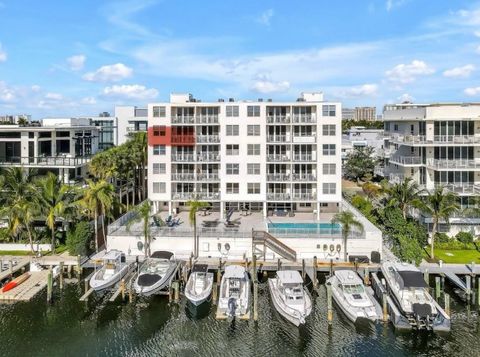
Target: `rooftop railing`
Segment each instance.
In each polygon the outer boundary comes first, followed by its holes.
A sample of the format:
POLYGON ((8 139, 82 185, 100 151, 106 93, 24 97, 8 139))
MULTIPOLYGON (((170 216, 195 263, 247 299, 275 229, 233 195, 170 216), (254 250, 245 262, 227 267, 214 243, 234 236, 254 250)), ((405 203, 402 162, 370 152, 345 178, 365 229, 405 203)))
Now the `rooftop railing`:
POLYGON ((31 157, 9 156, 0 156, 0 165, 5 166, 16 164, 18 165, 39 166, 58 166, 69 167, 80 166, 85 164, 91 161, 91 157, 89 156, 72 157, 60 156, 45 156, 31 157))

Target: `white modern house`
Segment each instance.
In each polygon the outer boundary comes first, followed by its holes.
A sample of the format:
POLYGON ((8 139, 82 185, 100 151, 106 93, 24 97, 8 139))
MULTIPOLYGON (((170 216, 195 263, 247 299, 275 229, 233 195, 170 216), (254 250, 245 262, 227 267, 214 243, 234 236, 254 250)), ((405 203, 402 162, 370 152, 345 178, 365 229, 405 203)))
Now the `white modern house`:
POLYGON ((116 123, 118 134, 117 142, 113 145, 120 145, 124 143, 128 140, 130 134, 143 131, 146 132, 148 124, 148 112, 147 108, 141 108, 134 106, 115 106, 114 116, 116 119, 116 123))
POLYGON ((17 167, 34 168, 38 170, 40 174, 51 171, 63 178, 63 182, 68 183, 86 175, 87 167, 90 158, 98 151, 98 128, 91 125, 88 119, 64 119, 52 118, 43 120, 41 126, 0 125, 0 167, 17 167))
MULTIPOLYGON (((384 106, 383 116, 385 123, 385 135, 389 137, 385 149, 385 158, 384 175, 393 183, 399 182, 408 176, 426 190, 431 190, 440 185, 458 194, 463 209, 472 203, 472 198, 480 196, 480 103, 446 103, 420 104, 405 103, 384 106)), ((442 223, 439 230, 453 234, 459 231, 468 231, 479 234, 479 218, 466 217, 461 213, 450 220, 451 226, 442 223)), ((431 228, 431 218, 422 216, 423 221, 431 228)))

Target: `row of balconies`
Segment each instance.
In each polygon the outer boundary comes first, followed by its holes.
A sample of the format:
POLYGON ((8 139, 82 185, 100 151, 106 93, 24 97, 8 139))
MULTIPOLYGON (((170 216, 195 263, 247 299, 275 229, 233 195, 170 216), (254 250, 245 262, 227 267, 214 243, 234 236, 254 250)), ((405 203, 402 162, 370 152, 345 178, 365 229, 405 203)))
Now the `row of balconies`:
POLYGON ((436 135, 431 139, 427 139, 427 137, 423 135, 405 135, 391 134, 391 141, 403 144, 416 145, 467 145, 480 144, 480 136, 466 135, 468 136, 456 135, 436 135))
POLYGON ((316 123, 316 115, 314 114, 288 114, 284 115, 267 115, 267 123, 271 124, 274 123, 280 124, 299 123, 316 123))
MULTIPOLYGON (((285 201, 296 200, 303 201, 316 200, 317 194, 313 192, 305 192, 283 193, 267 193, 267 200, 278 201, 285 201)), ((220 193, 216 192, 197 191, 195 192, 172 192, 172 200, 189 200, 193 199, 208 200, 220 200, 221 196, 220 193)))
POLYGON ((290 153, 284 154, 273 154, 267 155, 267 162, 291 162, 293 157, 293 161, 311 162, 315 162, 316 160, 316 152, 312 152, 312 154, 294 154, 291 158, 290 153))
POLYGON ((303 181, 301 182, 309 181, 316 182, 317 180, 316 176, 312 174, 303 174, 295 173, 291 174, 283 173, 268 173, 267 176, 267 181, 275 182, 290 181, 303 181))
POLYGON ((220 200, 220 193, 218 192, 201 191, 197 191, 195 192, 172 192, 172 199, 175 200, 189 200, 193 199, 208 200, 220 200))
POLYGON ((278 143, 291 143, 289 142, 298 143, 315 143, 317 138, 316 133, 312 133, 311 135, 294 135, 296 134, 290 135, 267 135, 267 142, 278 143))
POLYGON ((219 162, 221 158, 219 153, 210 153, 206 154, 196 154, 198 155, 190 154, 172 154, 171 159, 172 162, 219 162))
POLYGON ((469 170, 480 169, 480 160, 452 159, 453 160, 445 159, 437 159, 429 158, 424 161, 421 156, 401 156, 395 155, 390 157, 389 162, 395 164, 408 167, 425 166, 432 169, 439 170, 445 170, 456 169, 469 170))
POLYGON ((194 173, 175 173, 171 175, 171 180, 174 181, 219 181, 219 175, 217 174, 199 174, 195 175, 194 173))
POLYGON ((270 193, 272 192, 267 193, 267 199, 270 200, 278 201, 297 200, 315 200, 317 195, 312 191, 308 192, 304 192, 284 193, 270 193))
POLYGON ((185 115, 183 116, 172 116, 171 121, 172 124, 218 124, 219 120, 218 115, 201 115, 193 116, 185 115))

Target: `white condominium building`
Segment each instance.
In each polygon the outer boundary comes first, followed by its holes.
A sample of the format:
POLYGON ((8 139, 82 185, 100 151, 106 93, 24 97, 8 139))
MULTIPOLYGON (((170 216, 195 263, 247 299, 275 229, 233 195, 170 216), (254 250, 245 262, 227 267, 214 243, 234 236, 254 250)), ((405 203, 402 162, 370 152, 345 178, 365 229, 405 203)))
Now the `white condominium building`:
MULTIPOLYGON (((480 103, 407 104, 388 105, 384 107, 385 135, 389 137, 385 150, 386 155, 384 173, 391 182, 399 182, 409 176, 423 188, 430 190, 438 185, 442 185, 459 195, 463 208, 472 202, 471 198, 480 195, 480 103)), ((452 226, 451 232, 474 229, 472 225, 478 225, 477 220, 463 217, 454 217, 451 221, 452 226)), ((448 231, 449 227, 442 225, 441 230, 448 231)), ((429 224, 431 220, 425 217, 425 223, 429 224)))
POLYGON ((184 206, 192 198, 209 202, 214 210, 224 212, 233 209, 244 209, 263 212, 264 216, 280 211, 286 213, 311 212, 318 220, 321 212, 331 212, 336 210, 341 200, 341 103, 325 102, 322 93, 302 93, 301 97, 294 102, 252 101, 237 101, 233 100, 204 103, 187 94, 171 94, 169 103, 153 103, 148 105, 149 146, 148 151, 148 193, 157 210, 167 210, 171 213, 184 206))

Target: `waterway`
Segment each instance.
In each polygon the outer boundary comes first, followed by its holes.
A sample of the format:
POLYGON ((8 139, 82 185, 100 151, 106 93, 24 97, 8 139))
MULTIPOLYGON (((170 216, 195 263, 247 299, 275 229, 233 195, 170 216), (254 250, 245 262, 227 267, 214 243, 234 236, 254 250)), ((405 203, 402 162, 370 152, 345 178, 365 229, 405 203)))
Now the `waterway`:
POLYGON ((62 293, 55 289, 54 304, 47 305, 45 293, 37 296, 33 301, 0 306, 0 356, 225 356, 453 356, 480 356, 480 319, 475 308, 453 298, 451 304, 453 312, 452 331, 445 335, 412 332, 404 333, 395 332, 392 327, 380 323, 376 325, 367 324, 353 325, 336 309, 333 324, 330 328, 327 323, 326 289, 321 286, 319 295, 315 297, 314 311, 303 328, 299 329, 283 320, 276 312, 269 299, 267 284, 259 285, 259 321, 237 321, 231 322, 214 320, 214 308, 209 303, 196 309, 192 307, 183 299, 179 305, 169 305, 166 297, 157 296, 146 299, 139 298, 132 304, 119 302, 109 303, 106 295, 93 295, 88 302, 79 302, 78 299, 82 292, 78 284, 67 285, 62 293))

